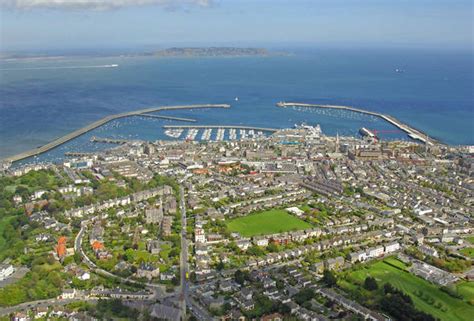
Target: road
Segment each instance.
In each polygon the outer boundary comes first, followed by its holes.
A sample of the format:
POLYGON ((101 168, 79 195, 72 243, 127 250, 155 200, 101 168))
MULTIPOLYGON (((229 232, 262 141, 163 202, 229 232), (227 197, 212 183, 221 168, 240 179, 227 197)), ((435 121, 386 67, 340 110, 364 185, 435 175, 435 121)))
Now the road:
POLYGON ((189 301, 188 292, 188 288, 187 279, 189 270, 188 263, 188 245, 186 235, 187 220, 186 215, 185 195, 184 188, 181 184, 180 187, 180 210, 182 223, 181 242, 180 267, 180 283, 181 292, 180 297, 180 302, 182 314, 182 319, 186 319, 186 307, 189 301))
POLYGON ((80 297, 72 299, 51 299, 26 302, 12 307, 0 308, 0 316, 4 316, 14 312, 20 311, 24 311, 28 309, 34 308, 54 306, 63 306, 73 302, 82 301, 97 301, 99 298, 80 297))
POLYGON ((189 245, 187 239, 187 234, 186 230, 187 224, 187 219, 184 187, 180 184, 180 209, 182 222, 181 243, 180 268, 181 282, 180 287, 181 291, 180 296, 180 302, 182 314, 182 320, 186 320, 186 309, 188 308, 195 317, 199 320, 207 321, 216 319, 210 315, 207 310, 194 300, 190 294, 190 285, 188 282, 187 274, 189 273, 188 254, 189 245))

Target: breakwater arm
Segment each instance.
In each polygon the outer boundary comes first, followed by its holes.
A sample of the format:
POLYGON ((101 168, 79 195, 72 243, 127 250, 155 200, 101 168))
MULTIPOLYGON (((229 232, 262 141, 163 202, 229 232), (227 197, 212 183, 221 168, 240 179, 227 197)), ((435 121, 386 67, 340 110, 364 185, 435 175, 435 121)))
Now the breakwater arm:
POLYGON ((4 161, 9 162, 13 162, 44 153, 88 132, 105 124, 113 120, 131 116, 137 116, 144 114, 166 110, 192 109, 203 108, 230 108, 230 105, 226 104, 199 104, 195 105, 164 106, 147 108, 113 115, 107 116, 84 127, 72 132, 53 141, 42 146, 5 158, 4 161))
POLYGON ((277 103, 277 107, 309 107, 326 109, 330 109, 345 110, 359 113, 374 116, 380 118, 393 125, 401 130, 405 132, 412 138, 421 141, 426 144, 431 145, 439 143, 438 141, 428 136, 428 135, 417 129, 412 127, 389 115, 370 111, 362 109, 349 106, 333 105, 315 104, 311 104, 291 102, 281 102, 277 103))

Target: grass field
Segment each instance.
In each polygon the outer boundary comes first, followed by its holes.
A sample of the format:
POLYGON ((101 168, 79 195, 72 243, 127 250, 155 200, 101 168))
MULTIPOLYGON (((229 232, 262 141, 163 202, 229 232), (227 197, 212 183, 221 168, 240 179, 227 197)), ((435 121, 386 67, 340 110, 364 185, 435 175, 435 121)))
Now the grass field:
MULTIPOLYGON (((466 302, 471 298, 474 293, 473 283, 461 284, 458 288, 459 293, 464 297, 466 301, 455 298, 442 291, 434 285, 424 280, 384 262, 385 261, 379 261, 364 268, 349 273, 349 282, 344 282, 341 286, 348 286, 348 290, 356 284, 362 284, 367 276, 371 276, 375 278, 380 285, 387 282, 400 289, 411 296, 417 309, 428 313, 441 320, 452 321, 458 321, 471 320, 474 313, 474 307, 466 302)), ((403 268, 403 262, 395 264, 403 268)), ((395 259, 391 259, 389 263, 393 264, 395 259)))
MULTIPOLYGON (((1 219, 0 220, 0 253, 2 253, 5 248, 6 244, 6 241, 3 236, 4 230, 9 221, 13 218, 12 216, 8 216, 1 219)), ((2 256, 1 254, 0 257, 2 256)))
POLYGON ((474 236, 469 236, 471 237, 467 237, 466 240, 467 240, 472 244, 474 244, 474 236))
POLYGON ((227 224, 228 229, 233 232, 239 232, 242 236, 249 237, 259 235, 264 235, 311 228, 312 226, 308 223, 301 220, 294 216, 289 214, 284 210, 275 209, 254 214, 230 220, 227 224))
POLYGON ((460 253, 468 257, 473 258, 474 258, 474 247, 468 247, 466 248, 465 248, 461 250, 460 249, 460 253))
POLYGON ((474 303, 474 282, 463 281, 458 283, 456 288, 457 288, 458 293, 462 295, 465 299, 473 303, 474 303))

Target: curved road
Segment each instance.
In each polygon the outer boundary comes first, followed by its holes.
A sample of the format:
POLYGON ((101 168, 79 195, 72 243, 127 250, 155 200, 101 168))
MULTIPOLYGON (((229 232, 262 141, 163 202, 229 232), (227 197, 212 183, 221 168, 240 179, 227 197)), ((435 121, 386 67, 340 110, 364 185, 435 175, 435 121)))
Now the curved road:
POLYGON ((79 253, 84 263, 94 272, 103 276, 117 279, 122 282, 125 283, 133 284, 147 287, 154 291, 157 298, 162 298, 174 295, 174 293, 165 294, 164 286, 159 284, 149 283, 144 283, 128 278, 124 278, 116 275, 100 268, 96 264, 90 260, 84 252, 82 246, 82 241, 85 228, 89 221, 83 221, 81 228, 75 239, 74 244, 75 253, 79 253))

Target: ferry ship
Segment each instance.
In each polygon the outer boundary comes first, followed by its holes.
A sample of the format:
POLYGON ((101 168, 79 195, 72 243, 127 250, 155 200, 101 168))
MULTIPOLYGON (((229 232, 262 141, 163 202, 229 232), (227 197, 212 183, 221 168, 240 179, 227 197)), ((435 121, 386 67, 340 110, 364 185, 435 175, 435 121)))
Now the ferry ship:
POLYGON ((377 138, 377 137, 373 132, 368 129, 364 127, 362 127, 361 129, 360 127, 359 133, 363 136, 367 136, 371 138, 377 138))
POLYGON ((165 135, 166 135, 173 138, 179 138, 181 135, 183 131, 183 129, 168 129, 166 130, 165 131, 165 135))

